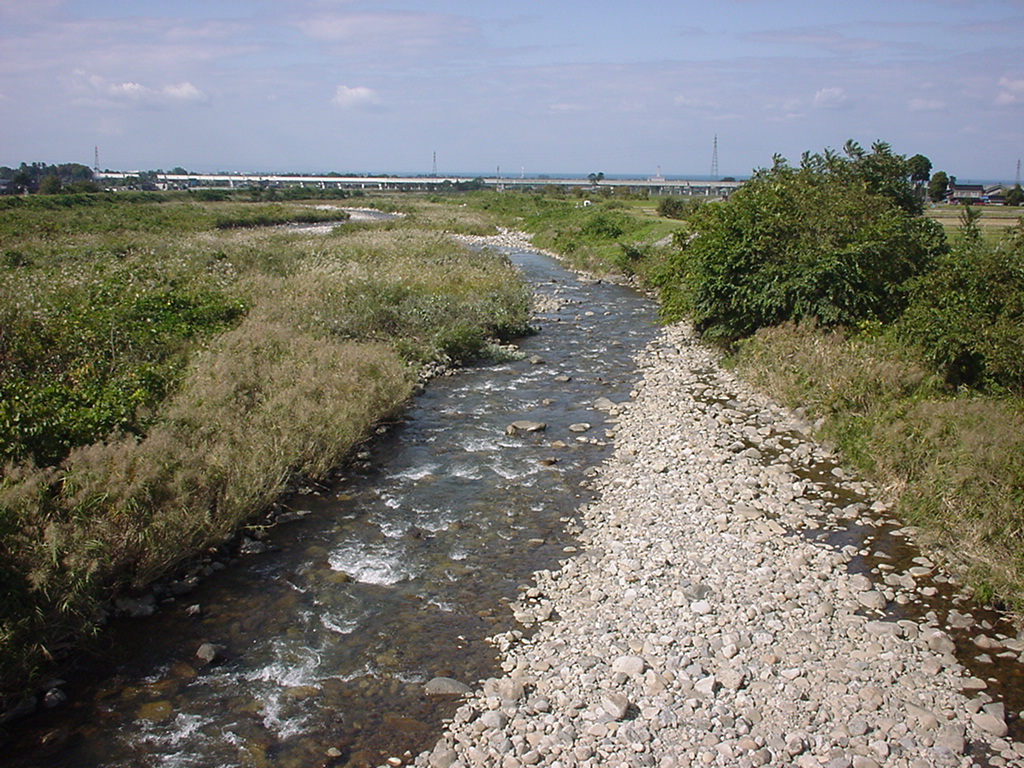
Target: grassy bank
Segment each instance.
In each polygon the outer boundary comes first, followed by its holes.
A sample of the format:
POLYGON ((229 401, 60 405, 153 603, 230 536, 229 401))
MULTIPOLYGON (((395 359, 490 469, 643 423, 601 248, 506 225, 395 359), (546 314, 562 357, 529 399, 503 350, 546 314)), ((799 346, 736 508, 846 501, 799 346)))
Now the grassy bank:
POLYGON ((16 692, 68 644, 96 629, 103 607, 114 595, 142 588, 206 548, 219 545, 273 501, 296 475, 323 477, 382 421, 400 415, 424 362, 463 361, 487 354, 489 341, 517 336, 528 328, 530 295, 511 266, 495 256, 474 254, 412 221, 341 227, 328 236, 254 225, 339 217, 295 204, 198 203, 142 197, 137 199, 68 201, 0 206, 3 253, 0 262, 0 541, 4 556, 0 572, 0 676, 6 696, 16 692))
POLYGON ((595 274, 617 273, 627 275, 657 260, 659 251, 665 248, 682 225, 680 221, 658 216, 647 199, 618 198, 599 188, 580 195, 527 193, 478 193, 465 196, 464 204, 471 211, 477 211, 504 226, 530 232, 534 245, 559 254, 575 269, 595 274))

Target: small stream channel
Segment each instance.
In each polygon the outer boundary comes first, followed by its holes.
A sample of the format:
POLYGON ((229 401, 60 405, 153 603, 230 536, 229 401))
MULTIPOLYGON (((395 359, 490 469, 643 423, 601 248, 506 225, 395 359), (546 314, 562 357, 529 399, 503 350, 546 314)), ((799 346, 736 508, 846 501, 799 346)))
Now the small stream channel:
MULTIPOLYGON (((540 333, 520 342, 525 360, 471 368, 433 381, 414 403, 404 423, 376 439, 336 483, 285 500, 296 520, 268 531, 265 552, 243 556, 187 594, 165 602, 153 617, 119 621, 110 628, 94 661, 81 663, 61 686, 69 701, 13 724, 2 764, 15 768, 183 768, 365 766, 400 763, 433 744, 458 700, 424 695, 423 683, 442 675, 471 684, 499 673, 497 654, 484 638, 516 627, 508 607, 536 569, 553 568, 573 543, 565 524, 589 497, 587 471, 606 457, 615 426, 594 405, 598 398, 626 401, 637 375, 632 357, 657 333, 655 305, 627 288, 581 280, 544 255, 510 248, 506 251, 541 296, 540 333), (516 419, 544 422, 545 431, 508 435, 505 429, 516 419), (214 663, 201 663, 195 652, 205 642, 220 647, 214 663)), ((802 533, 833 547, 850 549, 852 568, 877 576, 911 567, 920 553, 897 534, 895 521, 842 513, 862 500, 828 490, 836 513, 802 533)), ((1021 706, 1020 663, 996 656, 979 663, 969 629, 958 635, 959 655, 1015 713, 1021 706)), ((941 625, 956 611, 1009 632, 996 616, 965 604, 945 583, 893 610, 892 619, 934 616, 941 625)), ((831 466, 820 466, 813 480, 826 488, 831 466)))

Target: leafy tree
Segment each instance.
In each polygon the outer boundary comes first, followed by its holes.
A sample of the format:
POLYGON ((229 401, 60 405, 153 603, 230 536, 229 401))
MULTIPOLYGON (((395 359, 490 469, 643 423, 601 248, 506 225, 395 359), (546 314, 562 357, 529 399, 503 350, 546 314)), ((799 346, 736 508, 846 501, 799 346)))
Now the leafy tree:
POLYGON ((939 171, 932 175, 928 188, 928 196, 934 202, 942 202, 946 197, 950 180, 945 171, 939 171))
POLYGON ((606 177, 602 171, 598 173, 591 173, 588 175, 588 179, 592 185, 596 185, 606 177))
POLYGON ((922 185, 929 181, 932 165, 931 161, 926 157, 920 154, 916 154, 907 160, 908 167, 911 181, 918 185, 922 185))
POLYGON ((868 152, 848 141, 844 156, 828 149, 820 154, 804 154, 800 167, 793 167, 777 155, 771 169, 762 169, 726 202, 705 204, 690 217, 686 229, 677 236, 679 251, 668 257, 658 280, 667 317, 689 316, 709 339, 729 341, 783 321, 811 319, 828 325, 895 320, 906 304, 905 282, 920 273, 945 246, 941 226, 921 216, 921 207, 910 183, 907 161, 880 141, 868 152))
POLYGON ((976 231, 976 208, 967 207, 961 236, 952 250, 939 258, 935 268, 913 281, 909 306, 899 325, 901 335, 922 350, 926 358, 945 378, 949 385, 1005 388, 1024 394, 1024 224, 1020 223, 995 244, 965 231, 969 225, 976 231))
POLYGON ((92 182, 93 172, 89 167, 76 163, 68 163, 53 165, 37 162, 29 164, 22 162, 17 170, 7 167, 0 168, 0 178, 10 179, 13 187, 12 192, 39 191, 45 194, 52 194, 62 192, 63 188, 77 182, 92 182))
POLYGON ((919 198, 923 198, 925 194, 926 186, 930 178, 932 163, 928 158, 920 154, 916 154, 907 160, 908 169, 910 174, 910 179, 913 185, 915 193, 919 198))
POLYGON ((1007 192, 1005 199, 1006 204, 1010 206, 1019 206, 1024 200, 1024 192, 1020 184, 1016 184, 1012 189, 1007 192))
POLYGON ((15 172, 12 178, 12 182, 16 191, 24 191, 29 189, 33 183, 33 177, 29 170, 25 168, 23 163, 21 168, 15 172))
POLYGON ((60 179, 57 175, 51 174, 42 178, 40 182, 37 190, 39 194, 59 194, 62 190, 63 186, 60 179))

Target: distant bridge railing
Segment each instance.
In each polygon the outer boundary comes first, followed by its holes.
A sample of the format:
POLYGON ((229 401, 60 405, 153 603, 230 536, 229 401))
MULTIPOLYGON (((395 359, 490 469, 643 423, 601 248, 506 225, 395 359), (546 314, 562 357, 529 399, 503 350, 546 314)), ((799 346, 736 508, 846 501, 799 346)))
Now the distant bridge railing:
MULTIPOLYGON (((332 188, 372 190, 411 190, 420 191, 441 190, 451 186, 481 183, 486 187, 498 189, 556 186, 568 188, 598 189, 603 188, 620 189, 636 192, 644 191, 654 196, 677 195, 715 197, 726 198, 745 182, 739 181, 728 181, 649 178, 603 179, 596 183, 584 178, 469 177, 457 176, 361 176, 219 173, 175 174, 158 172, 153 180, 162 189, 184 189, 210 187, 234 188, 305 186, 332 188)), ((140 176, 139 172, 101 172, 94 175, 100 181, 129 181, 140 176)))

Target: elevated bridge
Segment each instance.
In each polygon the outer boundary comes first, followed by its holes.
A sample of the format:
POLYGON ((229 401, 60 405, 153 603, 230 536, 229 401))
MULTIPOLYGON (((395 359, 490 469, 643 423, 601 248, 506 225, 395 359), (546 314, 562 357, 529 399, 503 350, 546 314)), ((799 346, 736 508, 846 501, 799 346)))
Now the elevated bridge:
MULTIPOLYGON (((485 188, 501 189, 527 189, 553 186, 571 189, 591 189, 606 188, 645 193, 654 196, 677 195, 725 198, 742 185, 743 181, 721 181, 651 178, 603 179, 596 184, 585 178, 471 177, 457 176, 359 176, 222 173, 168 174, 156 174, 155 183, 162 189, 277 187, 304 186, 361 190, 408 191, 440 191, 452 187, 482 183, 485 188)), ((139 172, 101 172, 94 175, 98 181, 128 181, 139 176, 139 172)))

